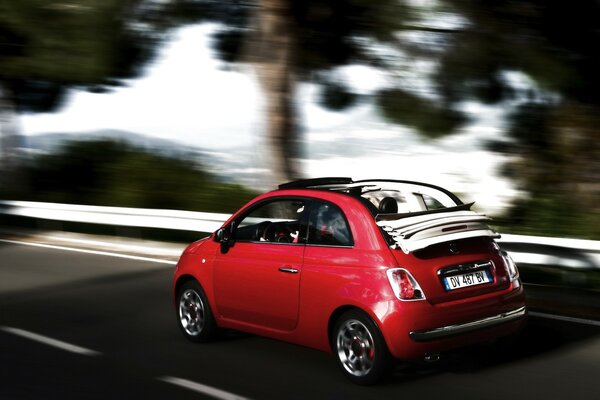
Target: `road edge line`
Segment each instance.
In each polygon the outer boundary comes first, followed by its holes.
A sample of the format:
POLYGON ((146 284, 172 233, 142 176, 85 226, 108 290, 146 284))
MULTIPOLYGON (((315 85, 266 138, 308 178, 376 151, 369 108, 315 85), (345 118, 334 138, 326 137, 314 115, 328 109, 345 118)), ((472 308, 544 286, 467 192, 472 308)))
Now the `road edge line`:
POLYGON ((0 330, 14 335, 34 341, 77 354, 89 356, 98 356, 102 354, 100 352, 75 345, 59 340, 21 329, 7 326, 0 326, 0 330))

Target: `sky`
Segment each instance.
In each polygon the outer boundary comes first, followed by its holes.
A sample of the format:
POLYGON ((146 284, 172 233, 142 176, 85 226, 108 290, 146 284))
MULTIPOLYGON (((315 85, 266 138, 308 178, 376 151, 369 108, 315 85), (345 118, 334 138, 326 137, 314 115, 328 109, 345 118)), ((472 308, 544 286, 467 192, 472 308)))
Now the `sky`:
MULTIPOLYGON (((70 133, 79 134, 106 129, 117 129, 175 141, 184 146, 203 148, 223 157, 233 157, 241 149, 259 150, 263 146, 262 99, 251 70, 244 67, 233 70, 211 56, 210 33, 216 28, 213 24, 187 26, 176 31, 160 52, 156 62, 148 67, 144 75, 107 94, 73 91, 60 112, 24 115, 20 121, 24 135, 51 133, 70 133)), ((508 200, 518 194, 508 181, 498 176, 498 170, 504 160, 502 156, 482 150, 482 143, 501 134, 501 110, 474 104, 464 105, 476 122, 457 134, 433 141, 424 140, 410 129, 385 122, 371 104, 363 103, 343 112, 331 112, 320 107, 316 100, 317 87, 305 83, 300 87, 298 104, 304 132, 305 158, 301 165, 309 177, 328 176, 350 176, 356 179, 384 178, 418 180, 440 185, 461 194, 464 201, 476 201, 484 211, 497 212, 505 207, 508 200)), ((353 65, 336 71, 358 92, 366 94, 385 84, 385 78, 377 70, 353 65)), ((259 170, 267 166, 258 161, 247 168, 259 170)))

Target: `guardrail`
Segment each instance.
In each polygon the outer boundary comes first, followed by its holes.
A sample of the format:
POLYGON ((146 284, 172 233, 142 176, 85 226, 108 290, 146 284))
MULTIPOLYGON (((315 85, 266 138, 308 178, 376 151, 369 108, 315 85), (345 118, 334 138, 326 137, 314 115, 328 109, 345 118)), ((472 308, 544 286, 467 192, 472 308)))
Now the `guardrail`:
MULTIPOLYGON (((0 201, 0 214, 49 220, 145 228, 153 228, 199 232, 214 232, 229 218, 230 214, 184 211, 95 206, 19 201, 0 201)), ((516 262, 537 265, 552 265, 571 269, 584 270, 600 269, 600 241, 532 236, 503 234, 499 242, 511 255, 516 262)))
POLYGON ((205 232, 212 232, 219 228, 230 215, 226 214, 172 210, 164 210, 95 206, 19 201, 0 201, 0 214, 50 220, 97 224, 121 226, 205 232))

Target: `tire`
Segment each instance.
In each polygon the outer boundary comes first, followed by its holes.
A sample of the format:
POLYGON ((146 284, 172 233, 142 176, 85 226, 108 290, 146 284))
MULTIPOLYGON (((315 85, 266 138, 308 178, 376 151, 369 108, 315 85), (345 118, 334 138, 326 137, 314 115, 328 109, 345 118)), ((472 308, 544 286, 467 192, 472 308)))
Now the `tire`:
POLYGON ((187 339, 193 342, 207 342, 212 340, 218 335, 218 329, 206 296, 200 285, 195 281, 189 281, 182 285, 177 294, 176 303, 177 308, 176 312, 178 324, 182 332, 187 339))
POLYGON ((354 383, 362 385, 371 385, 379 381, 389 373, 393 364, 393 360, 388 350, 382 335, 377 326, 369 316, 358 310, 351 310, 344 313, 335 323, 331 339, 333 352, 342 371, 348 379, 354 383))

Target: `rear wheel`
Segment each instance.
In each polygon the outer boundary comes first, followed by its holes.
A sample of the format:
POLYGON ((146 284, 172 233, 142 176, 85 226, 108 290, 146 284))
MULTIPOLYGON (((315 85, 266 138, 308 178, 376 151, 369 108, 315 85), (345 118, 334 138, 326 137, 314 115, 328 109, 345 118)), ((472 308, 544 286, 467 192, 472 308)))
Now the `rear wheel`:
POLYGON ((374 384, 385 376, 391 369, 392 359, 381 333, 376 325, 369 316, 357 310, 350 310, 342 315, 337 321, 332 332, 332 340, 333 350, 339 365, 348 379, 355 383, 365 385, 374 384))
POLYGON ((179 290, 177 296, 177 320, 180 328, 186 338, 194 342, 205 342, 214 339, 218 331, 218 328, 214 320, 207 298, 199 284, 193 280, 184 284, 179 290))

